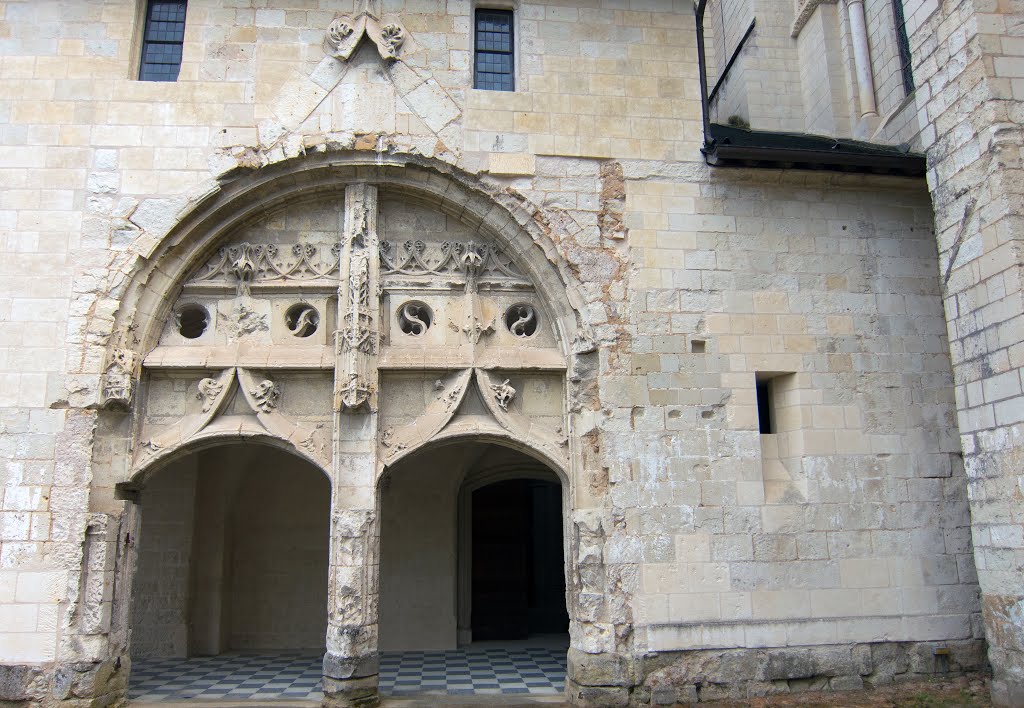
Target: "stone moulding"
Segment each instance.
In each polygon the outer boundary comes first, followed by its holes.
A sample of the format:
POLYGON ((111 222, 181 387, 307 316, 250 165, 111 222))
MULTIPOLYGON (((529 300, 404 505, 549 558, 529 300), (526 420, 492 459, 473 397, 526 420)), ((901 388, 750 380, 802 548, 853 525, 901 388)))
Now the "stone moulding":
POLYGON ((197 382, 193 395, 203 403, 201 412, 183 417, 172 425, 158 428, 145 423, 140 433, 132 469, 134 475, 182 448, 205 438, 215 438, 223 435, 238 436, 268 436, 289 443, 302 455, 322 469, 330 469, 330 464, 324 451, 318 448, 314 438, 318 426, 292 421, 277 410, 282 388, 271 379, 256 376, 252 371, 239 367, 229 367, 215 377, 204 377, 197 382), (238 416, 222 418, 236 392, 241 394, 252 411, 254 420, 248 421, 238 416))
POLYGON ((437 389, 437 396, 414 421, 398 428, 386 428, 379 439, 381 463, 390 465, 418 449, 432 442, 468 434, 492 435, 512 440, 541 454, 552 467, 563 471, 568 469, 568 452, 562 443, 560 430, 553 433, 534 424, 520 414, 507 410, 517 394, 507 379, 499 380, 486 371, 476 368, 468 368, 459 372, 437 389), (456 420, 456 414, 469 391, 475 385, 490 416, 490 421, 478 417, 467 423, 456 420))

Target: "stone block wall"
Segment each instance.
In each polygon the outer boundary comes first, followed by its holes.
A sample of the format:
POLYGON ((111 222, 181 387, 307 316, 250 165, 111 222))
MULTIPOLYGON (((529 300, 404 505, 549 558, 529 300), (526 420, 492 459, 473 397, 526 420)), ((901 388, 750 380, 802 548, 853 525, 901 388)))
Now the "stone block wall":
MULTIPOLYGON (((930 154, 934 216, 922 184, 900 179, 833 177, 789 171, 711 171, 702 163, 695 35, 691 3, 524 4, 517 10, 520 62, 514 94, 472 90, 469 2, 395 4, 411 37, 400 61, 383 62, 368 43, 346 64, 325 56, 320 42, 338 7, 329 1, 253 9, 216 2, 190 4, 181 79, 167 85, 133 81, 137 12, 130 2, 0 2, 0 180, 0 335, 0 458, 0 664, 31 668, 37 682, 0 695, 0 700, 44 700, 64 667, 106 660, 125 649, 80 619, 83 546, 90 513, 126 514, 112 487, 129 475, 128 417, 95 408, 111 342, 132 333, 110 331, 136 264, 153 253, 177 221, 232 179, 257 180, 313 155, 406 160, 470 182, 501 211, 510 204, 572 287, 570 297, 597 342, 597 352, 574 358, 568 397, 574 426, 570 521, 578 548, 571 681, 578 703, 604 696, 636 702, 658 695, 686 700, 700 675, 727 684, 704 696, 864 685, 864 676, 928 673, 939 645, 955 647, 948 671, 979 667, 978 566, 998 686, 1010 687, 1018 670, 1019 528, 1012 501, 1019 493, 1019 264, 1016 248, 1016 48, 1005 17, 907 1, 930 154), (759 434, 755 390, 758 377, 774 379, 779 430, 759 434), (1000 46, 999 61, 966 63, 968 44, 987 58, 1000 46), (736 659, 703 664, 707 652, 736 659)), ((136 586, 155 552, 142 536, 136 586)), ((786 36, 783 7, 762 38, 786 36)), ((797 65, 794 56, 762 42, 764 54, 797 65)), ((792 83, 793 99, 822 98, 792 83)), ((373 524, 354 513, 340 524, 373 524)), ((340 445, 366 432, 344 430, 340 445)), ((350 489, 370 497, 363 479, 350 489)))
POLYGON ((847 96, 848 79, 844 62, 839 7, 833 4, 823 3, 817 6, 796 38, 798 47, 804 110, 804 131, 812 134, 842 136, 850 135, 850 106, 847 96))
POLYGON ((186 657, 189 653, 188 607, 190 592, 190 562, 193 543, 197 473, 195 460, 183 460, 158 476, 148 490, 149 503, 144 509, 143 522, 137 541, 139 549, 133 592, 137 600, 132 603, 130 621, 132 627, 140 630, 132 633, 132 651, 135 656, 186 657))
POLYGON ((1024 323, 1024 301, 1021 289, 1021 197, 1024 187, 1021 175, 1021 81, 1024 49, 1012 35, 1024 9, 1017 1, 1000 5, 977 2, 946 4, 922 0, 906 4, 917 83, 916 104, 927 124, 924 133, 930 168, 928 180, 934 203, 941 283, 949 332, 959 424, 969 485, 974 540, 990 659, 994 672, 993 696, 999 705, 1017 705, 1024 701, 1024 631, 1019 610, 1024 604, 1020 569, 1024 543, 1020 511, 1022 435, 1024 400, 1021 391, 1021 334, 1024 323))
POLYGON ((965 484, 956 436, 942 312, 939 306, 930 210, 923 191, 900 191, 882 202, 877 192, 846 188, 839 194, 813 179, 773 188, 750 176, 715 173, 713 182, 701 186, 649 181, 630 183, 627 211, 634 268, 630 283, 634 304, 629 349, 611 352, 607 405, 619 406, 608 425, 611 496, 640 533, 631 552, 642 558, 636 620, 647 627, 637 643, 652 651, 734 646, 796 645, 881 636, 898 641, 936 635, 967 640, 980 636, 965 484), (759 436, 754 386, 758 374, 794 374, 780 392, 778 434, 759 436))

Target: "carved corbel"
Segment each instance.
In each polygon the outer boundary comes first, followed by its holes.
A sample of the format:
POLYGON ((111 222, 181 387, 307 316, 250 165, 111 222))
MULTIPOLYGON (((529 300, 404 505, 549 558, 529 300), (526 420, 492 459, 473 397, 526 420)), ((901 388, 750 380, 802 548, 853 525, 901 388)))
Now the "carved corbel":
POLYGON ((368 404, 376 388, 370 383, 362 379, 358 373, 350 373, 347 381, 342 384, 339 388, 335 404, 338 409, 354 411, 368 404))
POLYGON ((126 409, 131 405, 138 375, 140 357, 136 352, 130 349, 121 347, 114 347, 109 351, 107 364, 102 377, 102 406, 107 407, 118 407, 126 409))
POLYGON ((598 344, 594 337, 588 331, 578 330, 571 344, 573 354, 580 355, 594 353, 598 348, 598 344))

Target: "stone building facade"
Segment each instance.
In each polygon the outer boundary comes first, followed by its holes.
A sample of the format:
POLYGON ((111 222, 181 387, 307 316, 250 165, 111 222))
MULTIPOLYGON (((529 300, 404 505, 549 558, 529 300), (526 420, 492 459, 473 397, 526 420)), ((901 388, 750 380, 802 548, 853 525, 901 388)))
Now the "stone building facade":
POLYGON ((0 1, 0 269, 0 701, 29 705, 110 704, 125 699, 133 656, 183 656, 239 649, 320 648, 326 705, 373 705, 381 649, 451 648, 471 639, 477 622, 468 523, 473 491, 513 478, 557 487, 547 547, 560 548, 569 631, 567 697, 578 705, 658 705, 814 689, 842 690, 991 667, 996 704, 1024 706, 1024 522, 1021 249, 1022 4, 1016 0, 710 0, 699 24, 691 0, 383 0, 189 0, 177 81, 138 81, 148 3, 123 0, 0 1), (712 121, 757 134, 812 134, 927 153, 927 178, 790 163, 712 168, 706 130, 712 121), (479 10, 511 10, 513 91, 473 89, 479 10), (896 3, 904 18, 912 85, 905 76, 896 3), (714 96, 702 102, 700 39, 714 96), (297 601, 286 578, 299 578, 312 590, 297 601))

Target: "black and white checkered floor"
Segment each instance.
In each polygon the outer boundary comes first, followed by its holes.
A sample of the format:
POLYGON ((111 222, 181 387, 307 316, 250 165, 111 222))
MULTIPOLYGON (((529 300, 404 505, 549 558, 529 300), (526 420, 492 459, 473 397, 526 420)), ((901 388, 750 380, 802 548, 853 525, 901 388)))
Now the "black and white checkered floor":
MULTIPOLYGON (((384 653, 381 658, 380 687, 382 695, 446 694, 450 695, 523 694, 557 695, 563 693, 566 668, 566 647, 545 645, 540 647, 521 646, 516 643, 508 646, 490 644, 449 651, 384 653)), ((322 696, 320 683, 322 655, 279 653, 254 655, 232 654, 184 659, 135 659, 132 666, 130 699, 139 702, 197 700, 320 700, 322 696)))

